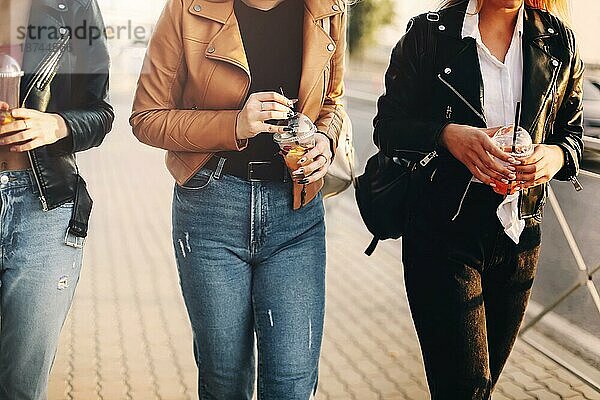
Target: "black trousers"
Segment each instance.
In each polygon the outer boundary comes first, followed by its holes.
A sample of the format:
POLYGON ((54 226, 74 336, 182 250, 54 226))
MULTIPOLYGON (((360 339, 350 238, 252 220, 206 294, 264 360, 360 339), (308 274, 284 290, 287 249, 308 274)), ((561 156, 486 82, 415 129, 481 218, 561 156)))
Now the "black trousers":
POLYGON ((489 188, 480 184, 472 184, 459 217, 453 222, 437 220, 431 207, 435 207, 435 200, 425 201, 413 214, 403 244, 403 257, 405 272, 405 282, 412 315, 420 343, 432 400, 489 399, 512 349, 524 316, 533 283, 539 256, 541 233, 539 223, 529 219, 518 246, 505 233, 495 213, 502 199, 489 188))

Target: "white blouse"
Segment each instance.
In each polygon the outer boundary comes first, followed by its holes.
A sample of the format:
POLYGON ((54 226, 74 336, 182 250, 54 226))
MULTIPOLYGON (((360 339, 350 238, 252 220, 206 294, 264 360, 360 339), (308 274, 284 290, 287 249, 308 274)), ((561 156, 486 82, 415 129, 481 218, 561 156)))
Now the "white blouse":
POLYGON ((489 128, 508 125, 514 122, 516 103, 521 101, 522 97, 523 65, 522 39, 524 20, 524 5, 520 9, 517 22, 510 46, 504 63, 498 60, 490 51, 483 42, 479 28, 479 15, 477 11, 477 0, 470 0, 463 25, 462 38, 470 37, 476 40, 478 55, 483 82, 484 92, 484 114, 489 128))

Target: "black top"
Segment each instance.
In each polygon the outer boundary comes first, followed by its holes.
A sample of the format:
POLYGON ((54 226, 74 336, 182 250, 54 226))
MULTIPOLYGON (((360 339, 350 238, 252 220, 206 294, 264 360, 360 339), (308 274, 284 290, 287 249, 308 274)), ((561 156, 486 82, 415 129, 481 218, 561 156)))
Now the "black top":
MULTIPOLYGON (((236 0, 234 7, 250 69, 251 79, 249 94, 260 92, 271 91, 279 92, 283 89, 285 96, 290 99, 298 98, 302 69, 304 4, 303 0, 285 0, 273 9, 265 11, 250 7, 240 0, 236 0)), ((276 167, 283 165, 283 160, 279 154, 279 147, 273 140, 273 134, 263 133, 249 140, 248 147, 240 152, 224 152, 219 154, 223 157, 228 159, 227 164, 235 163, 246 164, 251 161, 276 161, 276 167)))

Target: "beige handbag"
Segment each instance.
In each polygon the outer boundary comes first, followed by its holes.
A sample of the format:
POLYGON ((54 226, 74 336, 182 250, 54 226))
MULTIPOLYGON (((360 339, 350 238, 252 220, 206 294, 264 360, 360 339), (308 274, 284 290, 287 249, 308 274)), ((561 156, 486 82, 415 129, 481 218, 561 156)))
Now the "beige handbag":
POLYGON ((353 184, 355 177, 355 153, 353 144, 352 125, 349 117, 347 115, 343 122, 335 158, 329 168, 328 172, 324 178, 324 185, 322 192, 324 198, 328 198, 339 194, 348 189, 353 184))
MULTIPOLYGON (((329 168, 328 172, 324 178, 324 185, 322 192, 324 198, 332 197, 341 193, 348 189, 354 183, 355 175, 355 153, 353 143, 353 137, 352 124, 350 118, 346 115, 343 122, 335 158, 329 168)), ((324 31, 329 35, 331 28, 331 22, 329 18, 325 18, 321 20, 324 31)))

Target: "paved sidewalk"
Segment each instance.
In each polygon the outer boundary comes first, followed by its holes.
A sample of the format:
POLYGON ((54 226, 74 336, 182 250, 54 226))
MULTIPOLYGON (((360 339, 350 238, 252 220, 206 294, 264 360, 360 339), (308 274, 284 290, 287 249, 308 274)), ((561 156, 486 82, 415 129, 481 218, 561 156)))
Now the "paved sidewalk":
MULTIPOLYGON (((138 144, 130 135, 125 115, 120 115, 115 129, 101 151, 94 151, 81 157, 81 169, 88 180, 95 202, 91 234, 87 245, 84 269, 71 313, 65 327, 51 380, 50 399, 92 400, 96 399, 175 400, 196 398, 196 370, 193 362, 190 328, 179 290, 170 236, 170 204, 172 183, 163 166, 163 153, 138 144)), ((385 243, 371 259, 361 255, 370 238, 361 224, 350 197, 328 203, 329 258, 327 318, 322 361, 319 399, 415 399, 427 399, 426 384, 417 343, 404 294, 398 245, 385 243)), ((574 376, 523 343, 519 343, 509 362, 494 400, 515 399, 600 399, 600 395, 574 376)), ((127 100, 123 98, 121 110, 128 110, 127 100)))

